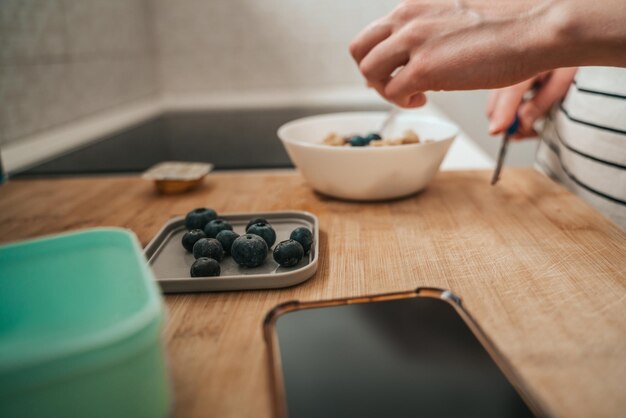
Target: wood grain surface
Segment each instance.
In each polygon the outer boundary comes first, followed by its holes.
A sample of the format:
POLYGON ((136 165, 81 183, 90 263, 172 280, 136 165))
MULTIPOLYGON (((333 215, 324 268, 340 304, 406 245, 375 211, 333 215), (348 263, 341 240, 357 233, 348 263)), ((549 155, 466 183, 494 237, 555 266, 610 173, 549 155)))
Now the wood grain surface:
POLYGON ((264 316, 275 305, 286 300, 317 300, 407 290, 425 285, 450 289, 462 296, 464 304, 529 385, 556 417, 613 417, 626 415, 626 234, 566 190, 529 169, 506 169, 496 188, 489 185, 490 171, 440 172, 432 184, 420 194, 393 202, 361 204, 334 200, 314 193, 297 173, 291 172, 214 173, 202 188, 181 196, 159 196, 153 192, 152 185, 135 177, 103 177, 14 181, 0 188, 0 243, 81 228, 114 225, 133 229, 145 246, 166 220, 201 205, 223 212, 306 210, 317 214, 321 224, 320 263, 317 274, 300 286, 282 290, 192 294, 165 297, 170 313, 165 335, 176 400, 175 417, 267 417, 271 415, 266 352, 261 327, 264 316))

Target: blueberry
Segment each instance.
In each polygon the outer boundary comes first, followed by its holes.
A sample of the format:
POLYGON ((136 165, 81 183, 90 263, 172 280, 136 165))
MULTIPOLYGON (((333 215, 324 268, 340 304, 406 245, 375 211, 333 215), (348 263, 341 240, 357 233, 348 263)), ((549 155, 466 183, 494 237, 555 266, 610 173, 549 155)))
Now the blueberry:
POLYGON ((368 143, 374 140, 378 140, 382 139, 380 135, 377 133, 369 133, 365 138, 365 139, 367 142, 368 143))
POLYGON ((369 142, 363 137, 361 136, 354 136, 350 138, 350 142, 351 146, 359 147, 360 146, 364 146, 368 145, 369 142))
POLYGON ((291 239, 284 241, 280 242, 275 248, 273 252, 273 258, 280 266, 285 267, 292 267, 298 264, 304 255, 304 250, 301 244, 297 241, 291 239))
POLYGON ((304 250, 304 254, 307 254, 309 251, 313 242, 313 236, 310 230, 304 227, 298 227, 290 233, 290 238, 300 243, 304 250))
POLYGON ((230 253, 232 245, 235 240, 240 235, 230 230, 222 230, 217 234, 216 238, 221 244, 225 252, 228 254, 230 253))
POLYGON ((251 219, 246 226, 245 230, 246 230, 247 233, 248 228, 254 224, 258 223, 262 223, 269 224, 269 222, 264 218, 253 218, 255 219, 251 219))
POLYGON ((185 225, 188 230, 197 229, 203 229, 207 223, 217 218, 217 214, 215 210, 208 208, 198 208, 191 211, 186 215, 185 220, 185 225))
POLYGON ((192 229, 184 234, 182 238, 182 244, 185 249, 189 252, 191 252, 195 243, 199 240, 206 237, 205 233, 200 229, 192 229))
POLYGON ((219 262, 214 259, 205 257, 201 257, 194 262, 191 267, 190 272, 191 277, 196 277, 219 276, 221 271, 219 262))
POLYGON ((273 228, 268 223, 261 222, 251 225, 247 230, 247 234, 254 234, 259 236, 264 239, 268 247, 272 247, 276 240, 276 234, 273 228))
POLYGON ((211 238, 215 238, 220 231, 227 230, 233 230, 233 227, 227 222, 221 219, 215 219, 206 224, 204 231, 207 236, 211 238))
POLYGON ((233 243, 231 250, 232 257, 237 264, 247 267, 256 267, 262 264, 266 258, 268 253, 268 247, 265 241, 257 235, 251 234, 246 234, 237 238, 233 243))
POLYGON ((223 248, 221 244, 217 239, 211 238, 202 238, 195 243, 193 247, 193 254, 196 259, 206 257, 214 259, 220 262, 224 257, 224 252, 223 248))

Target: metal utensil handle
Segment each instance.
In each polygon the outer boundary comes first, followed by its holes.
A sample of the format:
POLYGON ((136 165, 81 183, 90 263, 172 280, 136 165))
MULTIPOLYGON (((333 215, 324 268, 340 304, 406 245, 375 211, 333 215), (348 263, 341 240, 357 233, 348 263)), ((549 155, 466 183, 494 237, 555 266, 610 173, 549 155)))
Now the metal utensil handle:
POLYGON ((517 114, 513 122, 506 131, 501 144, 498 155, 496 167, 492 176, 491 185, 495 185, 499 179, 507 149, 508 143, 511 135, 518 131, 519 125, 519 119, 517 114))
POLYGON ((384 131, 392 125, 400 111, 397 107, 393 106, 389 111, 378 132, 381 137, 384 137, 384 131))

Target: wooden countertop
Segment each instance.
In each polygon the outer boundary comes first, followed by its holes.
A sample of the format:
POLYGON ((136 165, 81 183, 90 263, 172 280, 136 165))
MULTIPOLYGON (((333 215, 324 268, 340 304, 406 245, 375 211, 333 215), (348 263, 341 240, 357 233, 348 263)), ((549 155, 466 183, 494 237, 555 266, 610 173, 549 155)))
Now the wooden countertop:
POLYGON ((385 203, 358 204, 333 200, 312 192, 297 173, 285 172, 214 173, 203 188, 182 196, 156 196, 151 185, 135 177, 103 177, 14 181, 0 188, 0 243, 80 228, 114 225, 133 229, 145 246, 166 220, 198 206, 210 206, 222 213, 294 209, 311 211, 319 216, 321 226, 319 271, 301 286, 282 290, 194 294, 165 297, 170 315, 165 334, 175 391, 177 417, 269 417, 271 413, 265 349, 261 325, 265 314, 276 304, 290 299, 314 300, 407 290, 426 285, 447 288, 462 296, 465 305, 530 386, 557 417, 618 417, 626 408, 626 234, 567 191, 536 172, 526 169, 506 169, 497 187, 489 186, 490 171, 441 172, 427 190, 411 198, 385 203))

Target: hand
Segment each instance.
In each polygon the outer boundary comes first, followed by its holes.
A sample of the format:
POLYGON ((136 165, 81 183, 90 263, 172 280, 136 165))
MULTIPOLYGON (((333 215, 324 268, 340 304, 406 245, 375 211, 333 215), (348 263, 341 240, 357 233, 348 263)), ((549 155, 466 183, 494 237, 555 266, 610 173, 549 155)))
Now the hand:
POLYGON ((372 23, 355 38, 350 46, 350 51, 370 86, 374 87, 382 96, 402 107, 418 107, 426 101, 423 92, 431 90, 462 90, 484 88, 498 88, 518 83, 540 73, 556 68, 589 65, 601 65, 626 66, 626 56, 623 52, 626 45, 626 3, 622 0, 601 0, 590 10, 588 0, 405 0, 388 15, 372 23))
POLYGON ((457 90, 494 87, 500 87, 518 82, 544 70, 533 55, 537 55, 539 48, 535 48, 535 54, 526 54, 527 38, 537 37, 533 42, 538 45, 548 34, 538 24, 536 4, 546 2, 530 1, 500 1, 496 9, 484 1, 467 2, 467 6, 460 1, 444 0, 435 2, 423 0, 408 0, 403 2, 387 16, 368 26, 350 45, 350 51, 370 86, 374 87, 384 97, 400 106, 407 107, 416 107, 425 103, 424 90, 457 90), (524 60, 518 58, 525 54, 524 60))
POLYGON ((564 98, 576 74, 577 68, 563 68, 544 73, 512 86, 492 91, 487 104, 487 115, 490 120, 489 133, 493 135, 502 133, 510 126, 517 114, 520 121, 520 125, 516 134, 511 137, 515 139, 528 138, 538 136, 533 127, 536 120, 545 115, 555 103, 564 98), (524 99, 528 92, 533 92, 532 98, 524 99))

